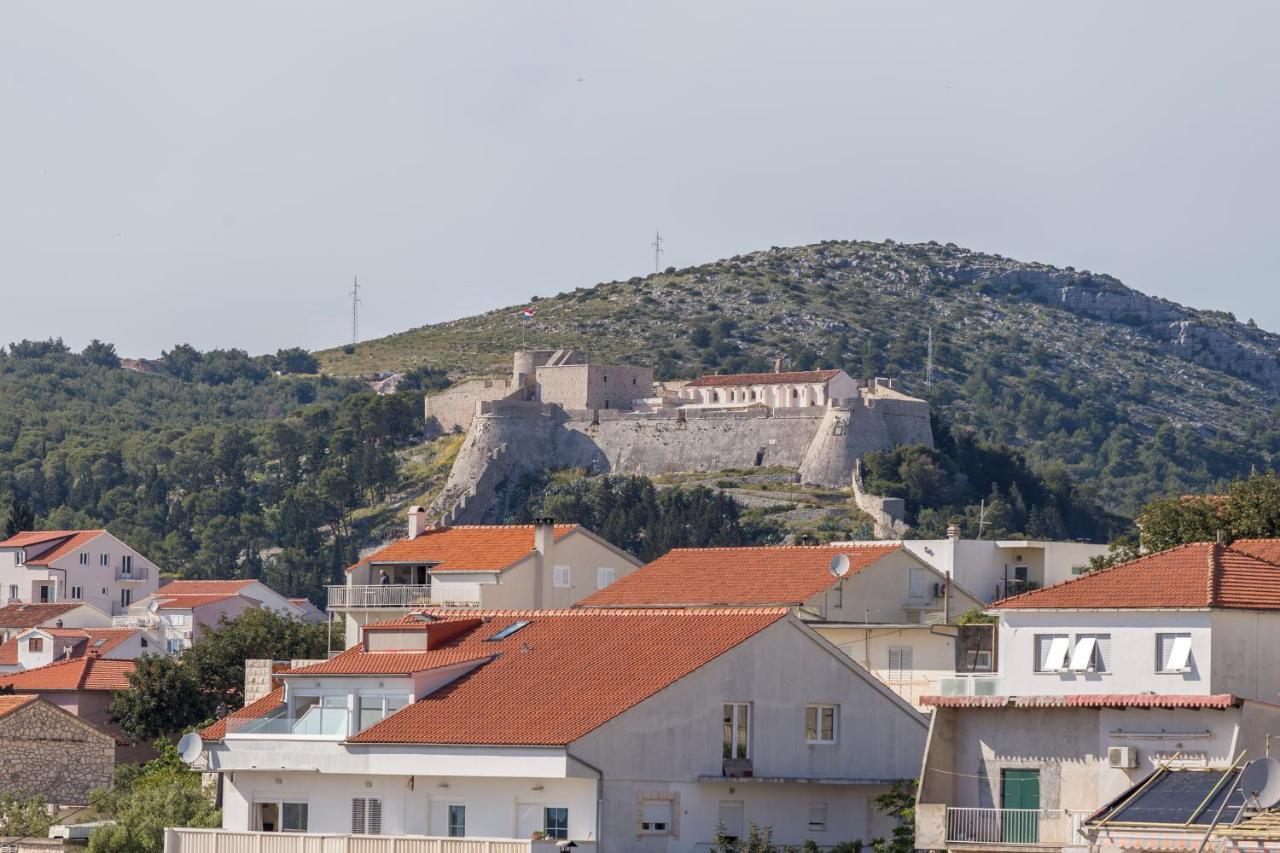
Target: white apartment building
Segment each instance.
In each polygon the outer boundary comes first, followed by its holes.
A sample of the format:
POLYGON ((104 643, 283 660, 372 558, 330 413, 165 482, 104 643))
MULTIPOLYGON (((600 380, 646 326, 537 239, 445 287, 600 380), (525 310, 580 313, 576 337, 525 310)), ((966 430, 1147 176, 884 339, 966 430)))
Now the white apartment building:
MULTIPOLYGON (((924 741, 926 718, 829 644, 786 608, 578 609, 464 612, 438 609, 363 628, 362 643, 326 662, 279 673, 283 687, 205 731, 202 768, 222 774, 223 829, 169 831, 167 853, 210 849, 210 831, 224 853, 268 849, 281 853, 303 853, 309 836, 416 836, 397 849, 518 853, 572 841, 578 849, 606 851, 705 851, 722 823, 729 835, 743 837, 751 824, 772 827, 777 843, 798 845, 811 838, 823 846, 889 834, 893 822, 876 812, 872 800, 895 781, 915 775, 924 741)), ((359 850, 392 850, 370 837, 359 850)))
POLYGON ((177 580, 166 583, 153 594, 134 603, 125 615, 116 617, 115 624, 143 629, 152 633, 166 652, 180 653, 191 646, 208 629, 216 627, 222 619, 232 620, 251 609, 263 608, 306 621, 321 621, 325 617, 313 608, 305 608, 254 579, 227 579, 223 580, 177 580))
POLYGON ((908 701, 918 706, 921 697, 938 691, 940 680, 962 671, 990 672, 994 664, 990 643, 985 659, 967 664, 958 660, 956 628, 951 619, 985 604, 897 543, 862 543, 838 546, 791 546, 676 548, 609 587, 583 599, 578 607, 651 607, 782 606, 794 608, 798 617, 908 701))
POLYGON ((151 561, 105 530, 79 530, 75 531, 25 531, 0 542, 0 603, 45 603, 65 601, 84 602, 110 615, 124 614, 132 602, 147 596, 157 588, 159 571, 151 561))
MULTIPOLYGON (((1252 758, 1267 754, 1270 740, 1280 735, 1280 657, 1274 651, 1280 638, 1280 566, 1247 552, 1261 550, 1248 542, 1232 548, 1202 542, 1176 548, 996 603, 989 611, 998 616, 999 672, 945 680, 941 695, 923 700, 934 709, 917 808, 917 844, 928 849, 983 850, 1032 846, 1085 850, 1097 841, 1085 818, 1166 764, 1200 770, 1228 768, 1244 748, 1252 758)), ((1113 832, 1095 850, 1138 849, 1113 832)))
POLYGON ((548 518, 531 525, 464 525, 434 528, 428 526, 426 509, 416 506, 409 508, 407 538, 392 543, 368 555, 346 570, 346 584, 328 588, 328 613, 345 621, 345 646, 359 642, 361 626, 431 606, 486 609, 563 608, 631 573, 641 562, 578 524, 556 525, 548 518))

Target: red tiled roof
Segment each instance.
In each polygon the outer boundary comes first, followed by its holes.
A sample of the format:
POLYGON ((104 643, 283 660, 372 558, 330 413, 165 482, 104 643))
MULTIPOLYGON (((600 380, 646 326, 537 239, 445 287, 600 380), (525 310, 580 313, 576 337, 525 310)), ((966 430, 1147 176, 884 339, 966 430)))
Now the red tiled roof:
POLYGON ((228 592, 211 594, 191 595, 186 594, 170 595, 161 592, 155 595, 159 609, 191 609, 200 607, 208 604, 222 602, 233 598, 244 597, 251 602, 255 600, 236 592, 228 592))
POLYGON ((6 695, 0 697, 0 717, 3 717, 12 712, 32 702, 37 701, 39 697, 34 695, 6 695))
POLYGON ((1268 539, 1238 539, 1231 543, 1230 548, 1270 562, 1280 564, 1280 538, 1272 538, 1268 539))
POLYGON ((685 387, 721 387, 759 385, 827 382, 842 372, 836 369, 807 371, 768 373, 754 373, 719 375, 709 375, 696 378, 686 383, 685 387))
POLYGON ((877 546, 793 546, 690 548, 676 549, 583 599, 578 606, 591 607, 629 606, 800 605, 838 582, 829 572, 830 560, 838 554, 848 555, 851 575, 902 549, 897 543, 877 546))
POLYGON ((117 691, 129 688, 127 675, 134 671, 135 660, 108 660, 90 656, 57 662, 20 672, 0 675, 0 687, 13 686, 18 693, 36 693, 48 691, 117 691))
MULTIPOLYGON (((454 642, 450 647, 462 652, 497 653, 497 657, 350 739, 357 743, 564 745, 577 739, 787 616, 786 608, 627 610, 492 611, 467 614, 488 619, 486 624, 454 642), (519 620, 530 623, 501 641, 488 639, 519 620)), ((452 611, 427 611, 446 618, 452 611)))
POLYGON ((106 531, 98 529, 96 530, 62 530, 40 531, 22 531, 0 542, 0 548, 24 548, 36 544, 44 543, 59 539, 65 539, 81 534, 90 534, 97 535, 106 531))
POLYGON ((64 602, 21 604, 13 603, 0 608, 0 628, 6 629, 38 627, 84 605, 80 602, 67 601, 64 602))
POLYGON ((234 579, 232 580, 175 580, 161 586, 157 591, 157 595, 164 596, 197 595, 205 596, 212 595, 224 596, 236 594, 258 581, 251 579, 234 579))
POLYGON ((44 552, 33 558, 28 558, 24 563, 28 566, 45 566, 85 545, 106 531, 100 530, 78 532, 44 552))
POLYGON ((1232 694, 1190 695, 1155 694, 1081 694, 1075 695, 983 696, 923 696, 920 701, 927 706, 943 708, 1078 708, 1111 709, 1146 708, 1167 709, 1224 709, 1238 705, 1241 701, 1232 694))
MULTIPOLYGON (((461 525, 428 530, 413 539, 404 539, 390 544, 349 567, 348 572, 362 565, 385 563, 434 563, 430 572, 464 571, 501 571, 534 552, 534 525, 461 525)), ((555 525, 555 540, 559 541, 579 528, 576 524, 555 525)))
POLYGON ((1010 597, 990 605, 995 609, 1075 609, 1222 608, 1260 610, 1280 610, 1280 566, 1234 548, 1210 543, 1192 543, 1141 557, 1129 562, 1078 577, 1056 585, 1010 597))
POLYGON ((431 651, 386 651, 364 652, 361 646, 356 646, 329 660, 280 673, 284 677, 302 675, 406 675, 428 670, 490 659, 497 650, 485 651, 474 648, 449 648, 431 651))
POLYGON ((142 632, 136 628, 76 628, 72 629, 40 628, 44 631, 55 637, 85 640, 84 644, 76 647, 74 654, 77 656, 90 653, 105 655, 142 632))
POLYGON ((274 710, 284 703, 284 687, 276 687, 270 693, 250 704, 229 714, 200 732, 202 738, 207 741, 220 740, 225 736, 229 720, 250 719, 256 719, 274 710))
POLYGON ((17 635, 0 644, 0 666, 16 666, 19 662, 19 643, 17 635))

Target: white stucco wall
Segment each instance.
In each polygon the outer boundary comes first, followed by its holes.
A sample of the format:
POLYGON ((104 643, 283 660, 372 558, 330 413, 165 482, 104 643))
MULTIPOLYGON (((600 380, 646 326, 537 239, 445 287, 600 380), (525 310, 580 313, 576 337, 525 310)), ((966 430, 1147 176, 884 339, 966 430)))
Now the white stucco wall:
POLYGON ((933 632, 933 626, 851 625, 823 625, 814 626, 818 633, 920 710, 926 710, 918 701, 921 696, 939 694, 938 679, 955 675, 955 639, 947 634, 933 632), (890 648, 911 648, 911 670, 904 673, 894 673, 892 679, 889 669, 890 648))
POLYGON ((950 572, 956 582, 988 603, 1004 596, 1005 577, 1012 578, 1015 566, 1024 565, 1028 567, 1029 579, 1042 586, 1056 584, 1076 576, 1072 569, 1086 565, 1092 556, 1105 555, 1108 549, 1105 544, 1045 541, 1037 540, 1004 545, 991 540, 967 540, 934 539, 930 540, 904 540, 904 545, 941 571, 950 572))
POLYGON ((1211 693, 1229 693, 1266 702, 1280 702, 1280 636, 1280 613, 1264 611, 1214 610, 1211 614, 1213 641, 1211 649, 1211 693))
POLYGON ((1209 671, 1213 646, 1218 638, 1211 635, 1211 619, 1209 611, 1048 611, 1042 610, 998 611, 1001 620, 998 628, 1000 693, 1006 695, 1125 693, 1152 692, 1162 694, 1208 694, 1216 691, 1210 684, 1209 671), (1070 634, 1072 648, 1077 634, 1110 634, 1110 659, 1105 673, 1035 673, 1035 634, 1070 634), (1185 632, 1191 635, 1192 648, 1190 673, 1156 673, 1156 634, 1163 632, 1185 632))

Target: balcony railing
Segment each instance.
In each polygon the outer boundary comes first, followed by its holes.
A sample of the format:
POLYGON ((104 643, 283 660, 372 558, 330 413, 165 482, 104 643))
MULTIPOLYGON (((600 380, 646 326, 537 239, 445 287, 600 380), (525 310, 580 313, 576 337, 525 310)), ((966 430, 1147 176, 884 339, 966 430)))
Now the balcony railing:
POLYGON ((402 608, 431 605, 431 585, 403 584, 378 584, 380 585, 329 586, 328 591, 328 609, 341 608, 356 609, 365 608, 402 608))
POLYGON ((1002 680, 998 674, 986 673, 976 674, 961 674, 943 677, 938 680, 938 694, 944 696, 994 696, 1001 695, 1002 680))
MULTIPOLYGON (((270 833, 209 829, 170 828, 165 830, 164 853, 558 853, 557 842, 498 838, 450 838, 414 836, 345 835, 309 833, 270 833)), ((590 850, 594 845, 585 842, 578 848, 590 850)))
POLYGON ((1034 846, 1059 847, 1076 842, 1081 814, 1061 810, 1033 809, 956 808, 948 807, 947 812, 947 825, 946 838, 948 845, 966 846, 1034 846))

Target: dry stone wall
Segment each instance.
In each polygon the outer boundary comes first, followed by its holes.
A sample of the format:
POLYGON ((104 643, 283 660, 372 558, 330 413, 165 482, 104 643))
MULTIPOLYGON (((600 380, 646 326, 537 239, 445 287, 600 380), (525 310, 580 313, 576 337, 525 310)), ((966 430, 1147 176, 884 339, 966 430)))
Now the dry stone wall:
POLYGON ((90 791, 112 784, 116 740, 111 735, 42 701, 35 701, 0 717, 0 793, 19 791, 29 794, 41 794, 51 803, 62 805, 88 805, 90 791))

